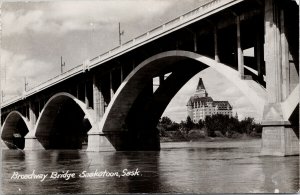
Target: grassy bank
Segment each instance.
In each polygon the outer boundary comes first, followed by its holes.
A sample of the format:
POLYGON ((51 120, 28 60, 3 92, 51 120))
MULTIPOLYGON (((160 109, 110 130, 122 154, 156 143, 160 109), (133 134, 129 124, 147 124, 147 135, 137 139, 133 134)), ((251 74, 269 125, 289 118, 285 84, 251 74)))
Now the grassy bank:
POLYGON ((219 132, 214 133, 218 136, 210 137, 212 136, 207 136, 205 132, 202 130, 191 130, 187 132, 177 131, 167 131, 160 135, 160 142, 179 142, 183 141, 194 142, 198 141, 201 142, 206 142, 223 141, 242 140, 246 140, 262 138, 260 134, 253 134, 249 135, 245 133, 241 134, 239 133, 235 133, 229 136, 227 136, 223 135, 219 132))

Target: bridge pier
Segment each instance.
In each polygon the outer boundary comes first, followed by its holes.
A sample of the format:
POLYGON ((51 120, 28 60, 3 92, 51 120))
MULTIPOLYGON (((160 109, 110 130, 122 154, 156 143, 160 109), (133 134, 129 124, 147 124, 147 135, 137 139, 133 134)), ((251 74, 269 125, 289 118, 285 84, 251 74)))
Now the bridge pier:
POLYGON ((257 73, 258 78, 260 82, 264 81, 263 76, 263 72, 262 68, 264 65, 263 48, 263 32, 259 31, 257 31, 256 34, 256 39, 254 48, 255 58, 256 56, 257 73))
POLYGON ((35 129, 30 129, 28 133, 24 138, 25 138, 25 145, 24 150, 29 150, 27 151, 36 150, 43 150, 45 149, 39 141, 34 134, 35 131, 32 131, 35 129))
POLYGON ((237 49, 238 65, 238 70, 240 74, 241 79, 244 79, 244 57, 242 48, 241 39, 241 33, 240 16, 238 16, 236 17, 237 33, 237 49))
POLYGON ((215 61, 220 62, 219 54, 218 43, 218 30, 217 26, 218 25, 214 26, 214 33, 213 31, 214 35, 214 57, 215 61))
POLYGON ((96 116, 95 115, 97 123, 103 117, 105 110, 105 103, 103 93, 101 90, 101 84, 99 80, 95 74, 93 76, 93 100, 94 108, 96 116))
POLYGON ((113 72, 111 71, 109 75, 109 77, 110 81, 109 79, 110 87, 110 101, 113 97, 115 92, 113 89, 113 77, 112 79, 113 75, 113 72))
POLYGON ((35 108, 33 103, 31 102, 29 102, 29 117, 30 125, 30 129, 31 131, 34 127, 36 123, 37 117, 35 113, 35 108))
MULTIPOLYGON (((284 45, 286 32, 283 16, 284 10, 277 0, 270 0, 265 2, 265 46, 264 50, 266 67, 266 87, 268 95, 268 103, 265 104, 262 123, 263 127, 262 138, 262 146, 261 155, 268 155, 282 156, 293 155, 299 155, 299 139, 297 136, 299 129, 299 121, 293 121, 292 119, 297 113, 296 108, 290 116, 285 116, 283 110, 287 107, 291 107, 293 105, 288 105, 282 104, 287 98, 289 94, 286 94, 286 88, 289 88, 289 83, 285 82, 283 78, 285 78, 285 71, 283 71, 286 67, 290 66, 289 62, 284 59, 288 58, 286 48, 284 45)), ((299 99, 297 98, 297 104, 299 104, 299 99)))
MULTIPOLYGON (((88 146, 86 150, 89 151, 115 151, 115 149, 107 138, 105 134, 101 133, 98 129, 91 129, 88 133, 88 146)), ((94 74, 93 77, 93 94, 95 114, 95 118, 96 124, 98 124, 102 118, 104 114, 105 110, 105 102, 103 92, 103 83, 101 83, 99 78, 98 78, 96 74, 94 74)), ((112 82, 112 75, 110 72, 110 91, 111 99, 113 95, 112 82)))
POLYGON ((35 113, 35 108, 33 103, 31 102, 29 102, 29 125, 30 125, 28 134, 24 137, 25 141, 25 145, 24 150, 40 150, 44 149, 44 148, 35 136, 34 133, 34 129, 36 124, 37 118, 36 114, 35 113))
POLYGON ((24 150, 32 151, 33 150, 45 150, 45 149, 42 145, 38 140, 36 137, 27 137, 26 135, 25 140, 25 146, 24 150))
POLYGON ((97 133, 88 133, 88 146, 86 150, 89 151, 95 151, 93 152, 102 151, 116 151, 116 150, 113 146, 108 139, 105 134, 97 133))
POLYGON ((280 103, 272 103, 265 105, 264 109, 263 124, 262 122, 263 127, 262 138, 262 146, 261 155, 287 156, 290 155, 299 155, 299 140, 296 134, 299 129, 294 123, 294 125, 289 121, 285 120, 283 117, 283 113, 282 108, 280 103))

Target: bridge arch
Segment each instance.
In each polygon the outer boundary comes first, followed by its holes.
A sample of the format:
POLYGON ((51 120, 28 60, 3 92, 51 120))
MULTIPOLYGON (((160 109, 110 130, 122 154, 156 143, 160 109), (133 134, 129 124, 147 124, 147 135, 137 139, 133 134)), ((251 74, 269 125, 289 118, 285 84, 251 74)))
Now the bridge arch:
POLYGON ((233 83, 253 104, 260 114, 262 113, 264 104, 266 100, 266 92, 259 84, 253 81, 241 80, 238 71, 231 68, 214 60, 199 54, 187 51, 178 50, 174 50, 157 54, 147 59, 137 66, 126 78, 120 86, 113 97, 100 123, 100 130, 103 133, 112 134, 118 132, 122 132, 121 138, 129 141, 114 142, 115 148, 135 149, 131 143, 140 143, 139 149, 155 149, 159 148, 159 138, 157 138, 156 125, 161 115, 171 100, 184 84, 195 75, 206 68, 211 67, 233 83), (152 95, 152 78, 168 72, 173 72, 152 95), (139 131, 150 128, 155 130, 147 130, 142 136, 139 131))
POLYGON ((23 116, 20 112, 16 111, 13 111, 8 114, 2 126, 1 133, 1 138, 10 150, 11 149, 24 149, 25 145, 25 138, 24 140, 25 135, 29 132, 30 128, 29 122, 27 118, 23 116))
POLYGON ((94 126, 93 109, 87 109, 85 104, 69 93, 62 92, 54 95, 48 100, 43 109, 37 121, 34 131, 35 136, 45 149, 81 149, 83 141, 87 138, 87 132, 94 126))

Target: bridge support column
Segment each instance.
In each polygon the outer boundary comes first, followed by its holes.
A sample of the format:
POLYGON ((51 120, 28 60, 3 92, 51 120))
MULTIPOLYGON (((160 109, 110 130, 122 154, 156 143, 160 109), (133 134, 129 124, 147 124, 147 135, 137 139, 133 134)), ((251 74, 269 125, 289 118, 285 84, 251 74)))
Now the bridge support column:
MULTIPOLYGON (((282 69, 282 82, 283 80, 282 87, 282 98, 285 99, 289 96, 290 92, 290 75, 291 69, 290 71, 289 52, 289 47, 285 30, 285 17, 284 10, 281 10, 280 13, 280 21, 281 27, 280 25, 281 31, 280 37, 281 41, 281 51, 282 55, 281 59, 282 69)), ((295 69, 294 72, 297 72, 295 69)))
POLYGON ((159 85, 162 85, 164 83, 164 79, 166 79, 164 77, 166 76, 164 75, 160 75, 159 78, 159 85))
POLYGON ((35 114, 35 108, 33 104, 33 103, 30 102, 29 105, 29 116, 30 126, 30 130, 33 130, 36 123, 37 116, 35 114))
POLYGON ((122 83, 124 79, 124 74, 123 67, 124 66, 120 65, 120 82, 122 83))
POLYGON ((111 70, 109 77, 111 79, 109 80, 110 84, 110 101, 112 99, 114 95, 113 84, 113 76, 112 78, 113 74, 111 70))
POLYGON ((96 121, 100 121, 104 114, 105 104, 103 95, 101 91, 101 83, 100 85, 99 80, 96 75, 93 75, 93 91, 94 109, 96 113, 96 121))
POLYGON ((220 62, 218 50, 218 41, 217 30, 218 32, 217 26, 215 26, 214 31, 214 49, 215 57, 215 61, 220 62))
POLYGON ((285 55, 286 51, 281 49, 282 39, 283 35, 279 33, 285 31, 280 24, 280 18, 282 13, 276 0, 270 0, 265 2, 265 46, 264 50, 266 67, 266 87, 268 95, 268 102, 264 108, 263 119, 262 123, 263 127, 262 140, 262 148, 261 155, 268 155, 282 156, 293 155, 299 155, 299 140, 295 132, 299 131, 299 124, 294 124, 283 114, 282 101, 284 101, 283 94, 283 87, 281 87, 287 83, 283 81, 282 70, 287 64, 282 62, 282 57, 285 55))
POLYGON ((194 46, 194 52, 197 52, 197 33, 195 32, 193 32, 193 36, 194 46))
POLYGON ((89 108, 89 104, 88 93, 87 85, 88 85, 87 81, 85 81, 84 86, 84 99, 87 110, 89 108))
MULTIPOLYGON (((100 80, 98 78, 94 73, 93 78, 93 90, 94 108, 96 115, 96 119, 95 123, 93 127, 88 133, 88 145, 86 150, 89 151, 96 151, 94 152, 101 151, 115 151, 115 149, 104 134, 97 128, 99 123, 103 116, 105 111, 105 104, 104 97, 102 92, 100 80)), ((110 74, 110 93, 112 93, 112 80, 111 78, 112 74, 110 74)))
POLYGON ((37 139, 35 136, 35 130, 36 118, 37 118, 35 114, 34 109, 35 109, 32 103, 30 103, 29 106, 29 114, 30 128, 28 133, 25 137, 25 145, 24 150, 40 150, 45 148, 41 145, 41 144, 37 139))
POLYGON ((237 27, 237 47, 238 63, 238 68, 240 75, 241 78, 244 79, 244 58, 241 42, 241 35, 240 18, 238 15, 236 19, 237 27))
POLYGON ((258 77, 260 81, 263 81, 263 76, 262 67, 264 66, 263 49, 263 32, 257 31, 256 36, 256 41, 254 49, 254 53, 255 53, 257 67, 258 73, 258 77))
POLYGON ((87 151, 96 151, 94 152, 101 151, 116 151, 116 150, 113 146, 108 139, 105 134, 101 133, 97 133, 93 134, 94 133, 89 133, 88 136, 88 144, 87 151))

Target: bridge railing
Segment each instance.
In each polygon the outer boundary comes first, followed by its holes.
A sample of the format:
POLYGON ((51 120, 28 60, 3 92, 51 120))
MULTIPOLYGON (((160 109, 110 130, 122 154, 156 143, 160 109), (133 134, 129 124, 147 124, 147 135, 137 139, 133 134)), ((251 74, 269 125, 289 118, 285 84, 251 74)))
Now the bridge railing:
POLYGON ((145 39, 148 35, 149 37, 149 33, 147 33, 149 32, 145 33, 136 37, 135 40, 138 41, 145 39))
MULTIPOLYGON (((154 28, 145 33, 134 38, 124 43, 119 46, 91 59, 91 63, 96 62, 98 60, 105 60, 105 59, 110 57, 110 54, 117 53, 118 51, 122 51, 134 45, 144 41, 173 27, 175 27, 183 23, 187 20, 193 19, 196 16, 198 16, 204 13, 215 6, 219 6, 218 2, 219 3, 223 1, 219 0, 212 0, 197 8, 190 11, 165 23, 154 28)), ((224 3, 227 0, 223 0, 224 3)), ((233 0, 228 0, 231 1, 235 1, 233 0)))
POLYGON ((118 46, 110 50, 110 54, 112 54, 122 48, 120 47, 122 46, 118 46))
MULTIPOLYGON (((234 1, 243 1, 241 0, 213 0, 201 5, 201 6, 186 13, 152 29, 147 32, 132 39, 126 42, 121 45, 114 48, 89 60, 89 66, 93 66, 97 65, 113 56, 126 50, 150 39, 171 29, 179 26, 186 22, 196 18, 216 8, 234 1)), ((79 72, 84 68, 85 68, 83 63, 59 75, 44 82, 39 85, 34 87, 26 92, 26 96, 25 97, 43 89, 48 86, 52 86, 52 85, 73 75, 79 72)), ((2 103, 1 107, 4 107, 12 102, 11 101, 2 103)))

